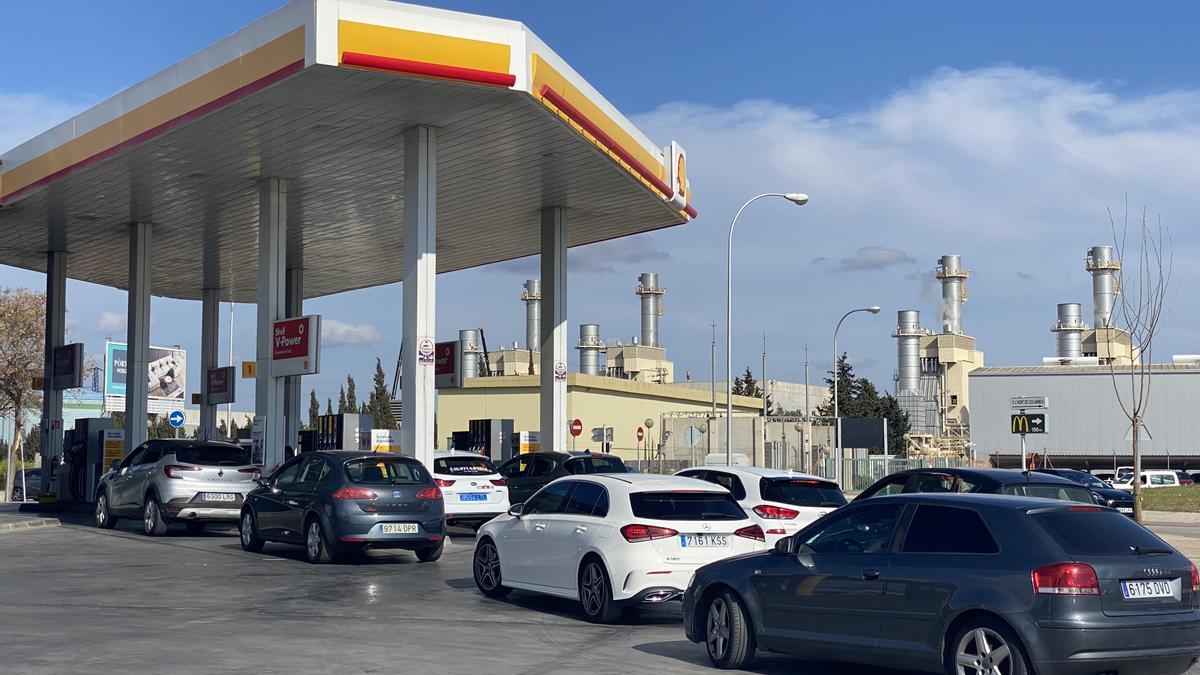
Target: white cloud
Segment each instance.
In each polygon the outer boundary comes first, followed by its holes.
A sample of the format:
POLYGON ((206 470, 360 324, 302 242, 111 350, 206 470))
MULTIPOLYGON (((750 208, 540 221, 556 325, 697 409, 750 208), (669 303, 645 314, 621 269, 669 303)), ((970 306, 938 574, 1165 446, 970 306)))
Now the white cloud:
POLYGON ((75 101, 68 101, 37 93, 17 93, 0 91, 0 152, 4 152, 68 119, 87 107, 88 103, 81 100, 75 101))
MULTIPOLYGON (((845 272, 860 272, 881 270, 898 265, 916 264, 917 261, 901 250, 893 248, 878 246, 866 246, 858 249, 852 256, 840 258, 833 267, 834 271, 845 272)), ((812 261, 817 264, 823 264, 831 262, 828 258, 821 256, 812 261)))
POLYGON ((366 323, 358 324, 345 323, 332 318, 323 318, 321 322, 322 347, 359 346, 371 344, 380 340, 382 336, 374 326, 366 323))
POLYGON ((96 326, 100 331, 111 334, 123 333, 127 328, 127 322, 126 315, 104 310, 101 314, 96 326))

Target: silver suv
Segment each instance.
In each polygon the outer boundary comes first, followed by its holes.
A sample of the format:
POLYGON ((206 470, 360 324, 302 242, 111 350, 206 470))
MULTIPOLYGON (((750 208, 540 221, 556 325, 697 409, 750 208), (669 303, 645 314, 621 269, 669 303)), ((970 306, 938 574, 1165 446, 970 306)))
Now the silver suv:
POLYGON ((259 469, 250 463, 249 450, 230 443, 184 439, 149 440, 132 451, 101 478, 96 497, 96 525, 105 529, 114 527, 119 517, 141 518, 144 534, 155 536, 164 535, 170 522, 184 522, 191 533, 199 533, 208 522, 225 521, 236 523, 246 494, 255 487, 260 474, 259 469))

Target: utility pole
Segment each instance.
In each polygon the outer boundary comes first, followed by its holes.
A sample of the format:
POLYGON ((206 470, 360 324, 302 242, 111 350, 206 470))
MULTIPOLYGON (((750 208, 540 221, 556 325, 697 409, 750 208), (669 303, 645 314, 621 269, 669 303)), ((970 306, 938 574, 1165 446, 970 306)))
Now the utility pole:
POLYGON ((717 420, 716 409, 717 404, 716 395, 716 382, 715 378, 716 370, 717 348, 717 338, 716 329, 717 323, 715 320, 711 323, 712 331, 711 354, 712 364, 710 380, 711 388, 711 401, 712 407, 708 425, 707 444, 707 451, 706 455, 712 454, 712 440, 716 432, 715 428, 717 420))
MULTIPOLYGON (((233 349, 234 331, 234 304, 231 297, 229 304, 229 361, 228 366, 235 366, 233 349)), ((236 434, 232 433, 233 426, 232 409, 232 398, 227 405, 227 418, 226 422, 227 434, 232 438, 236 438, 236 434)), ((207 373, 201 376, 207 378, 207 373)))
POLYGON ((809 398, 809 365, 808 346, 806 343, 805 348, 805 411, 804 409, 805 430, 803 438, 801 442, 801 464, 802 468, 807 467, 811 472, 812 466, 811 439, 812 432, 811 417, 811 408, 809 398))
POLYGON ((763 336, 762 369, 762 398, 763 412, 761 442, 764 464, 766 460, 767 424, 767 417, 769 413, 768 404, 768 390, 767 367, 767 335, 764 331, 763 336))

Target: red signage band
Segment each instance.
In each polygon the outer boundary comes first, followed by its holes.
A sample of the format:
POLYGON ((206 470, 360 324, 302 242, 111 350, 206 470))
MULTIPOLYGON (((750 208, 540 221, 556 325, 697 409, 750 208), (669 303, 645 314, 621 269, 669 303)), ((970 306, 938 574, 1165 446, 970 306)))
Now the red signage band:
POLYGON ((517 82, 514 74, 460 67, 353 52, 343 52, 341 62, 345 65, 397 72, 406 74, 480 84, 511 87, 517 82))
POLYGON ((273 323, 272 348, 272 360, 279 360, 297 358, 304 358, 309 356, 309 346, 311 338, 309 334, 309 318, 302 317, 277 321, 273 323))

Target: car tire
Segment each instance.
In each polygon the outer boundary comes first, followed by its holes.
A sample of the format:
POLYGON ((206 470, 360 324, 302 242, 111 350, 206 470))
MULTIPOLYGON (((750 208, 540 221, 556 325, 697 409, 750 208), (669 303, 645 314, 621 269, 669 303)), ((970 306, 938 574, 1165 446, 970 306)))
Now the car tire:
POLYGON ((477 587, 484 596, 495 598, 505 597, 512 589, 502 585, 502 581, 498 551, 494 542, 489 538, 484 537, 477 545, 472 560, 473 575, 477 587))
POLYGON ((21 503, 25 501, 24 494, 20 487, 14 487, 11 502, 21 503))
POLYGON ((592 623, 608 624, 615 622, 621 614, 622 608, 612 597, 611 584, 603 564, 598 558, 591 558, 584 563, 579 574, 579 596, 585 618, 592 623))
POLYGON ((441 557, 444 547, 444 538, 436 545, 414 550, 419 561, 423 563, 436 561, 441 557))
POLYGON ((116 525, 118 518, 112 513, 106 490, 101 490, 97 495, 95 519, 97 527, 101 529, 112 529, 116 525))
POLYGON ((256 525, 256 520, 251 510, 247 509, 243 513, 239 523, 239 536, 242 549, 248 552, 257 553, 262 551, 265 543, 263 539, 258 536, 256 525))
POLYGON ((747 666, 752 662, 756 648, 754 636, 746 609, 739 597, 728 591, 723 591, 710 598, 704 614, 704 635, 706 647, 710 660, 715 667, 723 669, 740 669, 747 666))
POLYGON ((189 534, 196 535, 200 534, 204 531, 206 523, 199 521, 188 521, 184 523, 189 533, 189 534))
POLYGON ((162 515, 161 508, 156 497, 152 495, 148 495, 143 508, 143 532, 149 536, 162 536, 167 532, 168 526, 162 515))
POLYGON ((968 673, 997 671, 1011 675, 1028 675, 1031 671, 1026 653, 1013 631, 1001 621, 986 617, 979 617, 968 621, 956 631, 951 641, 947 643, 945 671, 948 675, 957 675, 968 673))
POLYGON ((318 517, 311 517, 306 525, 305 530, 305 553, 307 561, 313 564, 326 564, 332 562, 334 558, 334 553, 320 520, 318 517))

